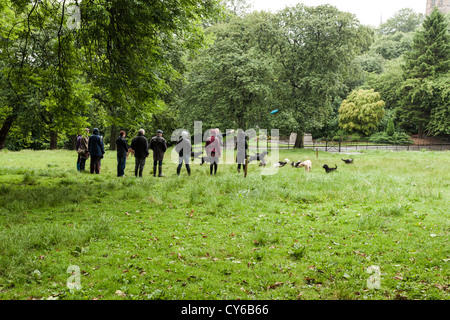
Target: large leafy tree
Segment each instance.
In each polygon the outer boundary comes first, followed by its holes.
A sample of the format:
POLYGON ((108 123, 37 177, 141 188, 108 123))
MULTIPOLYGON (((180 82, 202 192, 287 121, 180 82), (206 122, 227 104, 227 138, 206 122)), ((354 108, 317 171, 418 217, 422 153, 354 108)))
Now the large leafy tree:
MULTIPOLYGON (((2 117, 3 124, 0 133, 0 148, 4 146, 4 141, 12 124, 18 119, 18 113, 34 117, 37 111, 45 123, 51 123, 54 131, 73 123, 76 108, 81 109, 79 103, 86 100, 86 90, 77 95, 77 90, 83 87, 83 81, 93 87, 88 93, 105 112, 110 125, 136 124, 149 118, 163 106, 162 96, 170 91, 169 80, 179 75, 179 70, 173 65, 177 58, 175 53, 200 46, 204 40, 201 23, 205 19, 213 17, 220 13, 220 1, 216 0, 179 0, 151 1, 102 0, 94 1, 82 0, 77 2, 81 13, 80 29, 67 30, 66 25, 68 17, 67 7, 70 1, 46 0, 39 1, 23 0, 10 0, 12 12, 8 11, 10 6, 0 7, 0 11, 7 13, 7 23, 1 25, 2 35, 5 39, 1 53, 7 55, 8 60, 2 68, 11 92, 8 107, 3 108, 2 117), (35 83, 38 88, 42 80, 45 84, 44 88, 51 88, 51 92, 28 96, 38 108, 31 106, 30 99, 25 99, 25 93, 34 92, 24 84, 35 83), (37 34, 49 38, 45 45, 38 46, 37 34), (45 61, 46 65, 36 65, 36 61, 45 61)), ((75 121, 79 127, 86 125, 85 121, 75 121)))
POLYGON ((378 27, 378 32, 384 34, 394 34, 398 32, 405 33, 414 32, 422 23, 424 19, 424 15, 419 13, 414 12, 411 8, 404 8, 395 13, 396 14, 378 27))
POLYGON ((271 22, 271 14, 263 12, 240 16, 233 16, 226 22, 217 24, 209 28, 208 32, 211 36, 213 43, 196 57, 191 62, 186 84, 181 92, 180 111, 186 127, 191 129, 195 120, 202 120, 207 127, 241 128, 245 129, 257 125, 261 126, 267 123, 273 87, 275 82, 274 67, 275 62, 270 54, 270 46, 273 42, 272 32, 274 26, 271 22))
POLYGON ((281 66, 279 79, 284 83, 278 94, 284 109, 293 115, 297 125, 293 129, 298 133, 295 147, 301 147, 304 130, 309 130, 323 126, 324 122, 332 108, 332 102, 342 88, 354 57, 365 49, 367 50, 372 40, 370 31, 366 27, 361 26, 354 15, 340 11, 336 8, 328 5, 309 7, 299 4, 294 7, 287 8, 279 12, 278 16, 281 33, 277 53, 281 66))
POLYGON ((448 133, 448 127, 450 124, 448 117, 441 119, 439 118, 448 114, 449 103, 448 94, 448 88, 450 85, 448 74, 450 70, 450 38, 448 32, 448 24, 444 15, 435 8, 429 16, 425 19, 422 29, 416 32, 413 43, 411 52, 406 55, 404 67, 404 80, 401 93, 402 95, 401 106, 398 110, 398 114, 403 126, 416 126, 420 138, 425 132, 428 134, 448 133))

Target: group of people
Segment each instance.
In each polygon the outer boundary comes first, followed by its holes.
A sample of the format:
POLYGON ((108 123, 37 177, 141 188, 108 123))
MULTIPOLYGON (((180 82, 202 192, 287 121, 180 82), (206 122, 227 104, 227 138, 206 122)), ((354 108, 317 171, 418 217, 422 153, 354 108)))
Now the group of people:
MULTIPOLYGON (((135 160, 135 169, 134 173, 136 177, 142 177, 146 159, 149 155, 149 149, 153 151, 153 176, 164 177, 162 171, 164 155, 168 147, 167 142, 162 136, 163 130, 158 130, 155 136, 148 140, 145 136, 145 129, 140 129, 129 145, 126 139, 126 131, 120 131, 119 136, 116 141, 117 159, 117 176, 123 178, 127 159, 130 153, 134 154, 135 160)), ((101 160, 105 152, 104 148, 103 139, 97 128, 93 128, 93 134, 89 137, 89 130, 87 127, 83 135, 78 135, 77 140, 76 149, 78 154, 77 165, 77 170, 84 171, 86 160, 90 157, 90 173, 100 174, 101 164, 101 160)), ((210 175, 216 174, 218 168, 219 160, 222 154, 222 140, 226 135, 234 132, 234 130, 225 133, 221 133, 219 129, 210 129, 210 135, 207 139, 205 145, 206 157, 202 157, 202 164, 205 162, 210 162, 210 175)), ((176 143, 175 150, 178 154, 177 176, 179 175, 184 162, 188 175, 191 175, 190 159, 193 155, 191 142, 187 131, 182 131, 178 141, 176 143)), ((245 132, 240 131, 237 136, 237 155, 236 159, 238 173, 245 162, 247 155, 248 145, 245 132)))

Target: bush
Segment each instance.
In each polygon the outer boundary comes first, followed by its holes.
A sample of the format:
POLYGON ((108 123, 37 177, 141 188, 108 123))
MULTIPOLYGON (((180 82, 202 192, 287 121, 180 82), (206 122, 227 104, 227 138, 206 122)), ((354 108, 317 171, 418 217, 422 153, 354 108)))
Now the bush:
POLYGON ((385 132, 379 132, 370 136, 369 141, 375 143, 397 144, 403 145, 412 144, 413 142, 406 133, 400 132, 394 132, 392 136, 385 132))

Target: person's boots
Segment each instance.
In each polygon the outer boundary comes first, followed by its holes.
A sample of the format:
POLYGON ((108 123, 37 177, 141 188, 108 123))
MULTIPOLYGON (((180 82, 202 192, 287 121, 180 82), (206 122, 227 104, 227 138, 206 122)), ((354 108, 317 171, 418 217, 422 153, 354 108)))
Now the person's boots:
POLYGON ((190 166, 191 165, 187 164, 186 165, 187 172, 189 176, 191 175, 191 171, 190 166))
POLYGON ((158 166, 158 170, 159 172, 158 177, 164 177, 164 175, 162 173, 162 167, 160 166, 158 166))
POLYGON ((177 175, 179 175, 181 171, 181 166, 180 164, 177 168, 177 175))
POLYGON ((157 167, 155 166, 153 166, 153 176, 156 177, 156 171, 157 167))
POLYGON ((80 163, 77 163, 77 171, 80 171, 80 163))
POLYGON ((143 172, 143 168, 141 167, 139 170, 139 177, 142 177, 143 172))

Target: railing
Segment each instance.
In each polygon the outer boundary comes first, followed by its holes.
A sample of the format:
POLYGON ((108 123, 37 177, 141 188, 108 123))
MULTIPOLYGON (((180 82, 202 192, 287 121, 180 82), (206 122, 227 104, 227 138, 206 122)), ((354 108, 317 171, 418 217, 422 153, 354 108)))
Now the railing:
POLYGON ((430 151, 445 151, 450 150, 450 143, 437 143, 415 144, 402 145, 392 144, 381 144, 354 142, 332 141, 327 141, 323 142, 313 142, 313 144, 303 146, 306 148, 309 148, 326 151, 327 152, 347 152, 351 151, 374 150, 381 150, 404 151, 421 151, 425 150, 430 151))

